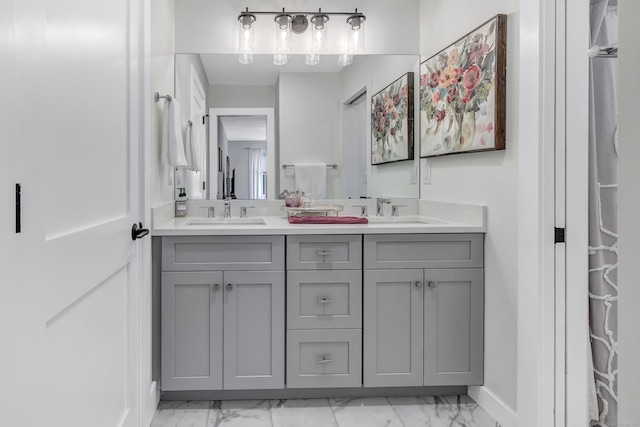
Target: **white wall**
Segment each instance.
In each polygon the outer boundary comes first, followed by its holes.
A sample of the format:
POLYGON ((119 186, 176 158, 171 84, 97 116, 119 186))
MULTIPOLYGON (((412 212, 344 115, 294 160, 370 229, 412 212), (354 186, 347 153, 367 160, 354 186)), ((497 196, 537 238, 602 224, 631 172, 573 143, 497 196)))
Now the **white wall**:
POLYGON ((280 172, 280 193, 285 189, 291 190, 295 189, 294 169, 282 169, 281 164, 314 163, 338 164, 338 170, 327 169, 327 198, 341 198, 343 189, 339 177, 340 169, 347 166, 343 164, 341 144, 341 131, 339 123, 340 99, 340 73, 282 73, 279 79, 279 122, 280 164, 277 165, 280 172))
MULTIPOLYGON (((392 59, 387 57, 369 56, 356 58, 353 65, 347 67, 340 73, 341 83, 341 105, 349 100, 365 86, 367 89, 367 124, 371 115, 371 97, 408 72, 414 72, 414 117, 419 105, 419 55, 395 55, 392 59)), ((414 160, 371 166, 371 130, 369 123, 366 128, 367 139, 366 162, 369 179, 368 184, 369 196, 375 197, 379 196, 409 198, 419 197, 419 185, 417 179, 412 180, 412 174, 416 178, 419 161, 419 135, 417 119, 414 126, 414 160)))
POLYGON ((208 91, 208 108, 275 108, 276 100, 276 89, 275 85, 271 86, 255 85, 238 86, 234 85, 210 85, 208 91))
MULTIPOLYGON (((175 0, 153 0, 151 4, 150 31, 151 54, 150 63, 151 92, 158 92, 162 95, 169 95, 174 96, 174 79, 175 27, 174 23, 175 7, 175 0)), ((168 175, 174 176, 170 168, 162 166, 160 162, 160 144, 162 116, 162 110, 165 100, 161 101, 151 107, 150 129, 151 155, 150 179, 152 183, 151 190, 151 208, 157 207, 174 201, 173 185, 169 185, 168 175)))
POLYGON ((175 57, 175 97, 180 101, 181 107, 181 114, 183 126, 191 119, 192 115, 190 111, 191 103, 191 67, 192 64, 205 91, 205 96, 208 96, 207 92, 209 85, 206 73, 199 55, 191 54, 181 54, 175 57))
POLYGON ((461 154, 428 159, 431 169, 431 185, 421 185, 420 196, 424 199, 485 204, 488 208, 488 229, 485 242, 485 375, 484 388, 514 412, 516 405, 516 351, 517 323, 516 303, 517 289, 517 230, 518 114, 519 0, 488 0, 480 2, 469 0, 452 2, 421 0, 421 53, 425 59, 433 55, 498 13, 508 14, 507 63, 507 118, 506 151, 461 154))
POLYGON ((619 62, 620 81, 619 86, 619 187, 618 198, 619 212, 618 216, 619 236, 619 266, 618 339, 619 343, 618 374, 619 383, 618 388, 619 404, 618 424, 623 425, 640 425, 640 414, 638 410, 640 399, 640 340, 638 336, 638 325, 640 325, 640 312, 637 307, 640 302, 640 283, 637 264, 640 259, 640 230, 637 219, 640 208, 637 185, 640 180, 640 172, 637 166, 637 160, 640 156, 640 146, 637 142, 640 131, 640 123, 637 118, 637 100, 640 95, 640 85, 637 78, 637 71, 640 67, 640 59, 637 54, 637 41, 640 36, 640 29, 637 25, 637 19, 640 14, 640 3, 636 0, 619 0, 620 33, 619 44, 620 51, 619 62))
MULTIPOLYGON (((327 11, 353 11, 357 8, 368 17, 365 26, 365 53, 406 53, 415 54, 419 49, 419 0, 405 0, 366 2, 359 0, 320 0, 312 4, 303 0, 249 0, 242 2, 230 0, 181 0, 176 3, 176 51, 183 53, 236 53, 238 46, 238 14, 247 7, 253 11, 278 11, 284 8, 293 11, 314 11, 318 8, 327 11)), ((255 32, 255 53, 274 53, 274 44, 275 26, 272 16, 266 15, 257 17, 255 32)), ((340 16, 330 17, 328 41, 329 53, 342 53, 345 47, 345 37, 346 19, 340 16)), ((294 38, 292 53, 305 53, 310 43, 310 36, 308 32, 294 38)))

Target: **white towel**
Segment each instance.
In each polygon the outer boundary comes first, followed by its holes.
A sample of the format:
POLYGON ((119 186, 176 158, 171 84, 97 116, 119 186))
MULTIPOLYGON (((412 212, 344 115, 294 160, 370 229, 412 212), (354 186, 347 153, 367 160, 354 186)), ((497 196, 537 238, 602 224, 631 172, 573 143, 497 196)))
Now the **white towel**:
POLYGON ((199 132, 194 128, 195 124, 190 125, 192 126, 187 126, 186 135, 186 151, 187 169, 197 172, 201 171, 201 147, 199 137, 199 132))
POLYGON ((169 100, 165 100, 163 115, 161 149, 161 164, 177 167, 187 165, 181 127, 180 108, 180 103, 173 97, 169 100))
POLYGON ((301 164, 295 164, 295 188, 296 190, 313 196, 314 199, 326 199, 327 195, 327 165, 323 163, 305 163, 301 164))

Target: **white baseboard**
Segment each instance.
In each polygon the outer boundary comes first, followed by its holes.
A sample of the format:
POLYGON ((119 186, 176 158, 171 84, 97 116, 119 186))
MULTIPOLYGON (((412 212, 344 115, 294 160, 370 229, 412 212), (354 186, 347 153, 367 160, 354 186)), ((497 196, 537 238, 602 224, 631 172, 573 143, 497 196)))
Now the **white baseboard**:
POLYGON ((150 426, 157 408, 160 399, 160 395, 157 382, 153 381, 150 386, 147 395, 143 397, 142 418, 142 426, 146 427, 150 426))
POLYGON ((468 395, 496 421, 503 427, 517 427, 517 416, 512 410, 486 388, 482 386, 472 386, 468 388, 468 395))

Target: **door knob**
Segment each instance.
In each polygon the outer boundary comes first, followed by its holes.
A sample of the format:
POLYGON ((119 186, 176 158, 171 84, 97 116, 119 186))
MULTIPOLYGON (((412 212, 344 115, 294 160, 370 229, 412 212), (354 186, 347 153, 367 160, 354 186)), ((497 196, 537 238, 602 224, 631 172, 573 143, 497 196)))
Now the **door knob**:
POLYGON ((149 230, 144 228, 143 227, 141 221, 137 224, 134 223, 132 227, 131 234, 132 240, 140 239, 145 236, 149 234, 149 230))

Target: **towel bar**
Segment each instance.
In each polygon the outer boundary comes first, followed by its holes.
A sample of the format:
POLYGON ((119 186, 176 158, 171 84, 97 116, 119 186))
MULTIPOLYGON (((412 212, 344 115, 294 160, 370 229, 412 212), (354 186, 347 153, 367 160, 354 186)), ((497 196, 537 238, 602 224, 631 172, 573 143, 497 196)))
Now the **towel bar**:
POLYGON ((172 99, 173 98, 169 95, 162 95, 162 96, 157 92, 155 92, 154 97, 155 102, 160 102, 158 101, 162 98, 165 99, 170 102, 172 99))
MULTIPOLYGON (((296 165, 283 164, 282 167, 283 169, 294 168, 295 166, 296 165)), ((336 164, 326 164, 327 168, 337 169, 338 167, 338 165, 336 164)))

